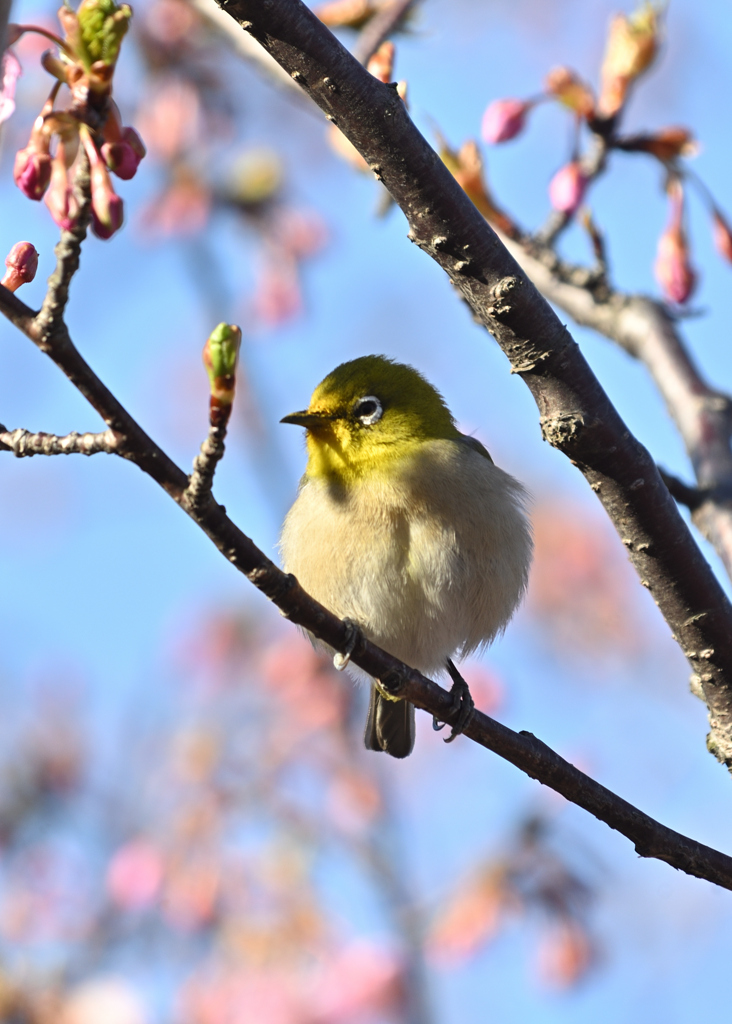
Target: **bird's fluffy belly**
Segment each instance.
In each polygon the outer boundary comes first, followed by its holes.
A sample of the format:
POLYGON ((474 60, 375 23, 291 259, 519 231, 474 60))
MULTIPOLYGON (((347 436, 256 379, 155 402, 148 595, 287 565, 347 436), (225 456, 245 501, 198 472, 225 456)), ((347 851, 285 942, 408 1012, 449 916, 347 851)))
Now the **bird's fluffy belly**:
POLYGON ((373 474, 358 484, 342 487, 327 480, 305 478, 283 528, 281 547, 286 570, 295 574, 305 589, 337 615, 357 621, 367 636, 399 658, 425 672, 437 671, 455 653, 465 654, 492 639, 505 626, 525 590, 531 551, 530 531, 524 511, 525 493, 516 481, 470 447, 442 439, 421 444, 418 455, 389 464, 388 473, 373 474))

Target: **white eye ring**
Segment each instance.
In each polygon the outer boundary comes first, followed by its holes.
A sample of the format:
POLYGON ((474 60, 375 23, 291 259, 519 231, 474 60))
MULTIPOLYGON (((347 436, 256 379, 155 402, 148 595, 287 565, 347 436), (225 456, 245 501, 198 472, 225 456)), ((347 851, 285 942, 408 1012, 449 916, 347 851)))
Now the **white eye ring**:
POLYGON ((357 419, 365 426, 369 426, 379 421, 383 414, 383 408, 379 399, 375 396, 369 395, 358 399, 354 406, 353 412, 357 419), (358 413, 361 408, 365 409, 362 413, 358 413))

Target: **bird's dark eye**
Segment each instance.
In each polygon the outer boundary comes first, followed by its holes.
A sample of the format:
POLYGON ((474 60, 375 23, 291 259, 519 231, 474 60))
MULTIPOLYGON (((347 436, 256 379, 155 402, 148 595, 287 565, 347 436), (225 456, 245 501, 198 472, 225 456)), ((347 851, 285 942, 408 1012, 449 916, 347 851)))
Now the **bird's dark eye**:
POLYGON ((366 396, 357 400, 354 406, 353 413, 356 418, 365 426, 369 426, 380 420, 383 414, 383 410, 380 400, 374 396, 366 396))

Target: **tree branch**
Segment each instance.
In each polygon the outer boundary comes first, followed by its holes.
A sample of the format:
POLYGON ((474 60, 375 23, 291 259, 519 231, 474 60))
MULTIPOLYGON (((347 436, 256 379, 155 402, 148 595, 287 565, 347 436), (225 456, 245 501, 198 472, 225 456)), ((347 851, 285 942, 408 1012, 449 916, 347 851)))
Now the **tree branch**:
MULTIPOLYGON (((221 553, 280 609, 284 616, 343 654, 352 639, 349 627, 306 593, 293 576, 283 573, 230 519, 213 499, 197 510, 186 496, 187 475, 154 443, 87 365, 64 330, 56 330, 55 341, 48 354, 106 421, 117 442, 114 451, 139 466, 161 486, 204 531, 221 553)), ((507 760, 533 778, 555 790, 631 840, 640 856, 659 859, 678 869, 732 890, 732 858, 663 826, 574 767, 529 732, 515 732, 476 710, 465 728, 466 736, 507 760)), ((410 701, 439 720, 454 724, 458 716, 448 691, 362 637, 350 659, 394 694, 410 701)), ((37 343, 32 327, 25 333, 37 343)))
POLYGON ((389 0, 367 23, 360 33, 353 50, 353 55, 361 64, 366 65, 375 52, 388 37, 398 28, 415 4, 415 0, 389 0))
POLYGON ((30 457, 34 455, 82 454, 88 456, 102 452, 110 454, 118 454, 119 436, 110 430, 99 433, 88 433, 81 434, 74 432, 62 437, 46 433, 32 433, 23 429, 9 431, 0 423, 0 450, 10 451, 17 457, 30 457))
POLYGON ((227 0, 224 9, 278 61, 354 144, 403 210, 410 224, 409 237, 443 267, 479 322, 490 330, 534 397, 540 412, 543 437, 577 464, 600 499, 620 535, 643 585, 651 592, 689 662, 709 708, 711 731, 707 743, 719 760, 732 767, 732 607, 680 515, 647 450, 631 435, 563 324, 504 247, 439 158, 412 123, 395 90, 373 78, 299 0, 227 0))
POLYGON ((580 324, 591 328, 618 345, 632 357, 644 364, 664 400, 668 412, 678 429, 695 473, 699 499, 692 505, 672 491, 673 496, 691 508, 693 522, 714 547, 732 578, 732 398, 709 385, 693 359, 675 322, 663 304, 645 296, 625 294, 611 289, 604 282, 599 290, 587 285, 585 268, 571 267, 558 260, 554 251, 522 246, 501 234, 504 243, 542 293, 580 324))
POLYGON ((216 466, 225 453, 225 440, 227 427, 231 411, 231 404, 222 407, 211 405, 209 433, 194 461, 193 468, 184 498, 193 510, 200 511, 211 495, 216 466))

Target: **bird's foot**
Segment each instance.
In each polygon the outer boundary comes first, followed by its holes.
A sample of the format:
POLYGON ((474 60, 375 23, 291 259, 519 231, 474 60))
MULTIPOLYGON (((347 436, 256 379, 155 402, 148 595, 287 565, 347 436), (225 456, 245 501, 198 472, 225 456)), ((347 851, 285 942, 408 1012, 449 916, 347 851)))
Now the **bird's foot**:
POLYGON ((347 632, 346 648, 344 653, 337 652, 334 656, 333 660, 333 664, 336 670, 343 671, 348 665, 352 655, 363 639, 363 634, 360 628, 356 622, 348 618, 342 620, 346 628, 347 632))
MULTIPOLYGON (((451 728, 451 735, 443 741, 450 744, 459 734, 463 733, 473 715, 474 707, 474 702, 467 683, 462 677, 451 660, 447 659, 447 670, 453 682, 450 692, 452 699, 452 710, 458 713, 457 721, 451 728)), ((446 723, 440 722, 433 715, 433 728, 436 732, 442 729, 446 723)))

